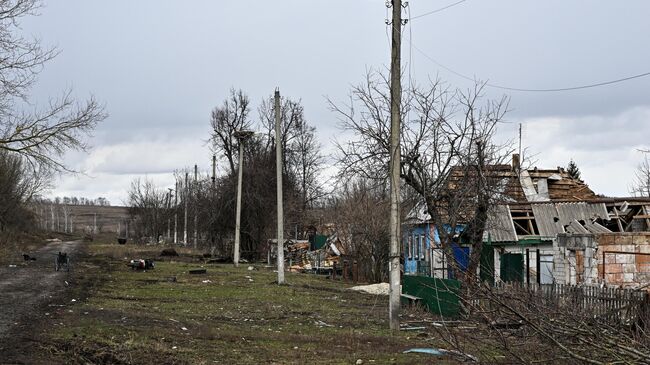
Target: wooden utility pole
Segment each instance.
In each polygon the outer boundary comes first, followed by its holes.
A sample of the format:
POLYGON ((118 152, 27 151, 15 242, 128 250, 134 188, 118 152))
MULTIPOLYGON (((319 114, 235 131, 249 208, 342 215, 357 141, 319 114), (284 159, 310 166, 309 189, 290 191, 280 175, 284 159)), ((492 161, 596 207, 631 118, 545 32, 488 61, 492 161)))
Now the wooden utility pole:
POLYGON ((275 127, 276 159, 277 193, 277 262, 278 284, 285 284, 284 271, 284 240, 283 233, 284 228, 283 215, 283 184, 282 173, 283 169, 282 164, 282 152, 281 129, 280 96, 280 92, 277 88, 274 95, 275 127))
POLYGON ((212 191, 214 194, 214 192, 216 185, 216 155, 213 155, 212 158, 212 175, 211 179, 212 185, 212 191))
POLYGON ((178 190, 178 180, 176 179, 175 183, 175 187, 174 194, 175 192, 174 209, 174 243, 177 244, 178 242, 178 190))
POLYGON ((391 109, 390 165, 390 259, 389 274, 390 278, 389 301, 389 313, 390 329, 399 331, 400 295, 400 254, 399 250, 400 230, 400 169, 401 165, 400 136, 400 127, 401 117, 400 113, 401 95, 401 31, 402 21, 401 17, 402 5, 402 0, 392 0, 392 20, 391 24, 392 32, 391 67, 390 85, 391 109))
POLYGON ((196 250, 198 243, 198 208, 199 204, 198 195, 199 191, 198 182, 198 168, 195 163, 194 170, 194 195, 195 199, 194 206, 194 230, 193 245, 196 250))
POLYGON ((183 244, 186 246, 188 242, 188 226, 187 228, 188 220, 188 199, 189 195, 188 186, 188 179, 189 173, 187 172, 186 171, 185 175, 184 196, 183 194, 184 206, 184 229, 183 244))

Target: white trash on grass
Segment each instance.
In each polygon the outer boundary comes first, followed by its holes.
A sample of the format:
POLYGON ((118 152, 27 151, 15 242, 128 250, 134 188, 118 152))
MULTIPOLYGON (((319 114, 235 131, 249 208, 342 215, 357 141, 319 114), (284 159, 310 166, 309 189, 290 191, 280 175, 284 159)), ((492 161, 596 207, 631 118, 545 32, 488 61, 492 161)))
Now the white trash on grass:
POLYGON ((387 283, 380 283, 376 284, 364 285, 352 287, 351 286, 350 290, 360 291, 365 292, 370 294, 381 295, 389 295, 389 284, 387 283))

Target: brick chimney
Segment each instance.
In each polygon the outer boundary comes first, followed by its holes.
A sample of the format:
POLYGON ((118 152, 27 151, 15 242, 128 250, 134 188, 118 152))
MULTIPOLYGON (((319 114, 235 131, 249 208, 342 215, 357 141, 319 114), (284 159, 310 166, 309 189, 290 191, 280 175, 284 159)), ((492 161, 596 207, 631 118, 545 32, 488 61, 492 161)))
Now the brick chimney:
POLYGON ((518 154, 513 154, 512 157, 512 167, 514 172, 519 173, 520 171, 520 155, 518 154))

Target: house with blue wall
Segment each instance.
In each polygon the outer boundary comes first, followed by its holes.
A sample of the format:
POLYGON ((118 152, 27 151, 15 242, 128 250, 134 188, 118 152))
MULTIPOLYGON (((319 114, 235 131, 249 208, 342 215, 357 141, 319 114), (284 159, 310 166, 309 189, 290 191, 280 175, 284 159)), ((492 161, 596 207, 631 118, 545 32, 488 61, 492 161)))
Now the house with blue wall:
MULTIPOLYGON (((402 228, 403 236, 403 262, 405 275, 416 275, 440 278, 454 278, 453 270, 448 257, 442 251, 440 236, 438 230, 431 221, 431 217, 426 211, 426 205, 422 203, 413 208, 406 218, 402 228)), ((468 267, 470 247, 455 241, 452 245, 453 259, 460 270, 464 271, 468 267)), ((458 238, 464 227, 463 225, 456 225, 454 237, 458 238)), ((448 233, 452 230, 451 226, 446 225, 442 226, 448 233)))

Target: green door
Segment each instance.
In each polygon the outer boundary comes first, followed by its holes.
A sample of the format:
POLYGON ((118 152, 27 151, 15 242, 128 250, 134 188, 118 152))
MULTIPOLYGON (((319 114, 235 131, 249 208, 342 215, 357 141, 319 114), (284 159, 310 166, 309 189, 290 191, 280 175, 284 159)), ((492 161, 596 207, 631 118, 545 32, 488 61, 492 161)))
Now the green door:
POLYGON ((523 282, 524 265, 523 254, 507 253, 500 255, 500 272, 501 280, 505 282, 523 282))
POLYGON ((494 260, 494 248, 490 245, 484 243, 481 248, 480 267, 480 280, 483 282, 487 282, 491 285, 494 285, 494 277, 495 273, 494 260))

